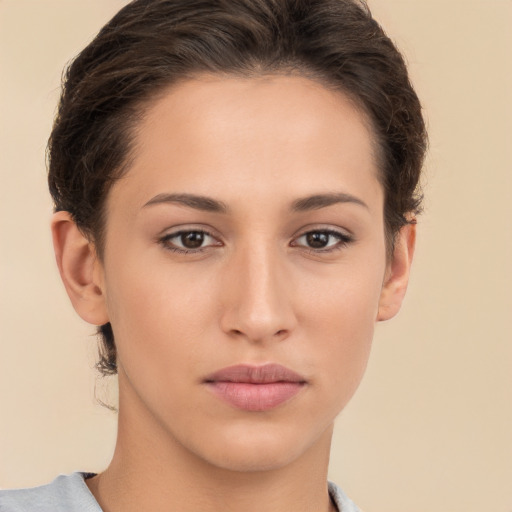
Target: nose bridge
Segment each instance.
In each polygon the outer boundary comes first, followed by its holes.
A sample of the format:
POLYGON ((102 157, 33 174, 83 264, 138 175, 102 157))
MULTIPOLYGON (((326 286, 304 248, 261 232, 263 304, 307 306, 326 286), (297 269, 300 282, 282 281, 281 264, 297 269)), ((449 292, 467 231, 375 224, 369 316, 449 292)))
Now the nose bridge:
POLYGON ((241 335, 252 341, 262 341, 277 336, 282 337, 290 333, 296 323, 291 300, 290 282, 287 278, 284 262, 278 248, 270 242, 261 242, 256 244, 252 243, 239 247, 236 251, 229 267, 226 286, 228 290, 228 298, 223 315, 223 326, 224 330, 241 335))

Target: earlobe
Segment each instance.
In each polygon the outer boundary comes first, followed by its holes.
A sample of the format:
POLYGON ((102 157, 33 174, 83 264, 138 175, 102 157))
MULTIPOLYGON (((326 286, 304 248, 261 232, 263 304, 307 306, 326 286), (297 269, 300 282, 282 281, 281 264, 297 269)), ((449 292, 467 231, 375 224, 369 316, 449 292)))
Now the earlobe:
POLYGON ((66 290, 75 310, 87 322, 96 325, 102 325, 109 322, 105 298, 102 267, 97 257, 94 244, 87 239, 78 228, 68 211, 61 211, 54 214, 51 225, 55 255, 60 274, 66 290))
POLYGON ((413 222, 402 227, 396 238, 394 250, 391 260, 388 265, 386 274, 381 293, 377 317, 377 321, 382 321, 390 319, 397 314, 400 309, 402 302, 406 292, 409 279, 410 270, 414 252, 416 233, 416 224, 413 222))

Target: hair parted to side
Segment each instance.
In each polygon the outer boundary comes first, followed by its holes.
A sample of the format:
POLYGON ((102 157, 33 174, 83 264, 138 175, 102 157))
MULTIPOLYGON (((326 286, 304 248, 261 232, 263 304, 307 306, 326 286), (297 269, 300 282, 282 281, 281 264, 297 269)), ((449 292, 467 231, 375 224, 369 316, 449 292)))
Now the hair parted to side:
MULTIPOLYGON (((417 189, 427 143, 427 137, 419 100, 411 85, 403 58, 371 14, 363 0, 135 0, 120 10, 69 66, 65 75, 60 103, 48 147, 49 188, 57 211, 69 211, 80 230, 94 243, 99 257, 103 256, 106 198, 111 186, 129 167, 134 131, 146 107, 163 89, 203 73, 253 77, 269 74, 294 74, 311 78, 348 95, 361 109, 369 120, 374 133, 385 200, 384 214, 388 248, 392 248, 394 235, 420 210, 421 197, 417 189)), ((117 373, 114 331, 109 323, 98 328, 101 340, 98 368, 105 375, 117 373)))

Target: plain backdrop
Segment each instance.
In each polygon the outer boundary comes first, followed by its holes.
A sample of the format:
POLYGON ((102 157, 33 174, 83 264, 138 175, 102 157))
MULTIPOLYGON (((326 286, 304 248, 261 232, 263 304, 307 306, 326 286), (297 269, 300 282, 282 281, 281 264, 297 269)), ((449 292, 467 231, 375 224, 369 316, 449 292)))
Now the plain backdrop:
MULTIPOLYGON (((430 150, 425 177, 426 210, 418 225, 418 245, 408 297, 398 318, 378 327, 369 369, 357 395, 337 420, 330 474, 367 512, 447 512, 512 512, 512 90, 512 0, 370 0, 370 8, 407 57, 414 83, 424 105, 430 133, 430 150)), ((99 471, 110 461, 115 435, 115 414, 98 405, 93 396, 114 400, 115 384, 97 380, 93 368, 96 342, 92 327, 83 323, 73 311, 58 277, 50 241, 51 204, 46 187, 44 152, 56 105, 62 68, 125 2, 121 0, 0 0, 0 487, 30 486, 47 482, 58 474, 76 470, 99 471)))

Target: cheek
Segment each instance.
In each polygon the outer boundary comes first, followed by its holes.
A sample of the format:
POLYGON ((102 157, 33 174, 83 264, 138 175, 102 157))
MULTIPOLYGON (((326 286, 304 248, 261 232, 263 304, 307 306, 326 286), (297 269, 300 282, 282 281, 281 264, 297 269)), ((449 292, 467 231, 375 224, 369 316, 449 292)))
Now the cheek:
POLYGON ((372 332, 377 315, 385 266, 379 258, 369 259, 358 258, 358 261, 348 261, 335 267, 328 268, 325 273, 316 275, 314 279, 304 280, 299 293, 303 300, 303 309, 302 313, 305 323, 329 331, 333 334, 338 333, 347 343, 356 342, 359 337, 364 337, 368 331, 372 332))
POLYGON ((332 275, 331 279, 314 289, 304 290, 304 297, 309 297, 308 313, 304 315, 304 326, 307 339, 315 339, 315 362, 317 367, 325 369, 323 385, 330 390, 323 396, 330 397, 340 410, 346 404, 357 388, 363 376, 370 353, 381 290, 381 283, 384 266, 376 264, 370 273, 367 267, 362 265, 359 272, 357 266, 350 266, 350 272, 340 271, 337 276, 332 275))
POLYGON ((375 293, 364 298, 359 290, 358 294, 345 293, 327 306, 324 310, 325 316, 322 320, 322 312, 318 312, 317 318, 322 322, 324 335, 319 341, 322 348, 320 352, 323 360, 323 366, 330 368, 338 383, 351 386, 358 383, 364 372, 369 355, 373 337, 377 304, 375 293))
POLYGON ((194 364, 201 349, 197 342, 204 334, 205 326, 213 322, 213 311, 214 303, 212 294, 205 292, 205 283, 198 279, 194 279, 180 268, 173 268, 155 264, 141 265, 139 260, 135 266, 125 259, 122 266, 110 273, 107 283, 108 297, 108 308, 117 346, 119 362, 127 371, 129 367, 137 367, 139 371, 150 368, 153 375, 160 373, 171 375, 174 367, 186 368, 194 364))

